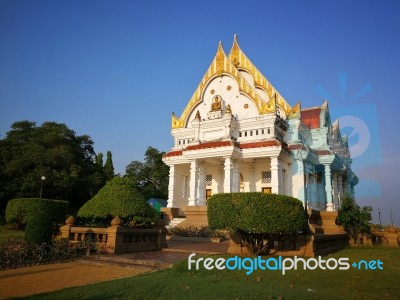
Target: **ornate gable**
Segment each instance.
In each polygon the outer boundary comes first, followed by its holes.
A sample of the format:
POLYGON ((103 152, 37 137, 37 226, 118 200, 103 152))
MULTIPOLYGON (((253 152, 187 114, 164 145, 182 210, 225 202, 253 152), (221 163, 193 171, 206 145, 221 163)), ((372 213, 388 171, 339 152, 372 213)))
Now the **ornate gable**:
POLYGON ((290 106, 246 56, 241 50, 238 45, 236 35, 235 35, 231 53, 227 57, 220 42, 215 56, 207 71, 203 77, 180 117, 177 117, 173 112, 172 117, 172 129, 187 127, 190 116, 198 106, 202 103, 204 91, 212 80, 219 76, 227 75, 233 78, 238 83, 239 92, 251 100, 254 104, 259 115, 273 113, 277 112, 277 107, 281 108, 285 115, 289 115, 292 110, 290 106), (250 79, 252 78, 248 78, 240 71, 245 71, 249 73, 254 81, 254 85, 250 79), (263 96, 257 89, 261 89, 266 92, 267 97, 263 96))

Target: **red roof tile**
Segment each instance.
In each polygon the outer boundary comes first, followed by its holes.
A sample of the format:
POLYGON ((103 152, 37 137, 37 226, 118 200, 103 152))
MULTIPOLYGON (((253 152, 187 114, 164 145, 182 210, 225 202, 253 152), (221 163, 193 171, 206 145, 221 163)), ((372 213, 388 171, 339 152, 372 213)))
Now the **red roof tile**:
POLYGON ((320 128, 320 116, 321 108, 314 108, 312 109, 302 110, 301 113, 301 119, 303 123, 311 129, 320 128))
POLYGON ((165 154, 164 157, 167 157, 178 156, 182 155, 182 151, 180 150, 176 151, 172 151, 165 154))
POLYGON ((246 143, 242 143, 239 145, 240 149, 254 148, 263 147, 280 146, 280 142, 276 140, 271 140, 269 141, 254 142, 246 143))
POLYGON ((331 151, 327 150, 314 150, 314 151, 318 156, 323 155, 329 155, 333 154, 331 151))
POLYGON ((220 141, 216 142, 211 142, 201 143, 197 145, 192 145, 188 146, 185 150, 196 150, 209 148, 213 148, 229 146, 235 145, 235 143, 231 141, 220 141))
POLYGON ((298 150, 306 148, 301 144, 296 144, 294 145, 289 145, 288 148, 290 150, 298 150))

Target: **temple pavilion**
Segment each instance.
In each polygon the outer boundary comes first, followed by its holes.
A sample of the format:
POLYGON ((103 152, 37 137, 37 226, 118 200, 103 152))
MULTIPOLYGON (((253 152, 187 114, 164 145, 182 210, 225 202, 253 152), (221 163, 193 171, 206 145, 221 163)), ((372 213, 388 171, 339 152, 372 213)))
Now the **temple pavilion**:
POLYGON ((180 116, 172 114, 172 124, 173 147, 162 159, 170 167, 169 180, 168 208, 180 208, 186 206, 206 206, 208 198, 217 193, 246 192, 258 192, 284 194, 299 198, 307 209, 334 211, 340 207, 343 195, 347 193, 354 196, 354 187, 358 182, 358 178, 353 172, 351 166, 352 162, 346 136, 341 134, 338 121, 331 122, 328 101, 317 107, 302 108, 300 102, 291 106, 242 51, 235 36, 230 52, 227 56, 220 42, 216 55, 197 88, 180 116))

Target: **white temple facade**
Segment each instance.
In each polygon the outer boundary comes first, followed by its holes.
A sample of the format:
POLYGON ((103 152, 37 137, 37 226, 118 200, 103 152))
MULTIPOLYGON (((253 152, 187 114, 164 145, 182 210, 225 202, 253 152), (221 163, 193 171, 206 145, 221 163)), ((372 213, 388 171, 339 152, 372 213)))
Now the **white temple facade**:
POLYGON ((334 211, 340 207, 340 198, 347 193, 354 196, 354 186, 358 183, 358 179, 352 171, 350 154, 346 136, 341 135, 338 121, 331 123, 327 102, 317 107, 302 109, 300 101, 292 107, 245 55, 239 47, 236 35, 230 53, 226 55, 220 43, 214 59, 180 117, 172 115, 172 134, 175 146, 164 157, 164 162, 170 167, 169 184, 168 208, 180 208, 184 206, 204 206, 212 195, 218 193, 245 192, 260 192, 290 195, 301 200, 305 207, 320 210, 334 211))

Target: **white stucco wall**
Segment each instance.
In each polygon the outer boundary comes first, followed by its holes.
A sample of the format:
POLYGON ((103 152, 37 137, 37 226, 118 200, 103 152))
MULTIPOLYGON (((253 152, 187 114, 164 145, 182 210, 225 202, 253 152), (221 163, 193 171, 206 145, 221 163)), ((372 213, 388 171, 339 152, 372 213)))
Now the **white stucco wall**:
POLYGON ((252 100, 246 96, 240 93, 238 83, 232 77, 225 75, 211 79, 202 96, 201 103, 196 107, 193 110, 189 116, 188 120, 189 120, 187 128, 191 128, 192 126, 191 122, 195 117, 198 110, 202 119, 207 119, 207 115, 211 108, 212 101, 215 95, 221 95, 223 105, 222 110, 225 111, 228 104, 230 104, 233 115, 239 120, 253 117, 258 115, 258 109, 252 100))

